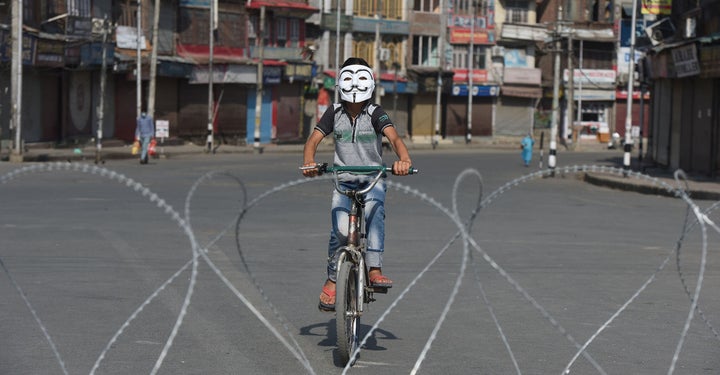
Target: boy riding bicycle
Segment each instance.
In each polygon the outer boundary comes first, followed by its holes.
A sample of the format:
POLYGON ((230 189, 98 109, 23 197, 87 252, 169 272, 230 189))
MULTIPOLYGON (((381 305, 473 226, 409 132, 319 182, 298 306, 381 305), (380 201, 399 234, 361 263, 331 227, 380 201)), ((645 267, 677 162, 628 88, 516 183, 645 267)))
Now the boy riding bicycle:
MULTIPOLYGON (((344 62, 338 77, 338 84, 340 89, 341 103, 336 103, 326 111, 305 143, 303 154, 303 166, 307 167, 317 165, 314 159, 319 144, 325 136, 334 133, 335 147, 334 165, 342 166, 382 166, 382 135, 386 137, 399 159, 393 163, 392 170, 394 175, 407 175, 412 164, 407 148, 386 113, 381 106, 370 103, 375 87, 374 75, 369 65, 364 59, 351 57, 344 62)), ((382 257, 384 250, 384 204, 386 192, 386 184, 381 180, 366 196, 367 249, 366 263, 369 268, 368 278, 371 285, 381 287, 392 287, 392 281, 382 273, 382 257)), ((346 241, 348 224, 347 218, 351 199, 335 191, 333 192, 331 217, 332 223, 328 251, 327 279, 320 294, 319 309, 323 311, 335 311, 335 295, 336 265, 333 258, 335 250, 346 241)), ((348 188, 356 188, 367 182, 344 174, 340 181, 348 188)), ((317 169, 304 169, 302 173, 309 178, 318 175, 317 169)))

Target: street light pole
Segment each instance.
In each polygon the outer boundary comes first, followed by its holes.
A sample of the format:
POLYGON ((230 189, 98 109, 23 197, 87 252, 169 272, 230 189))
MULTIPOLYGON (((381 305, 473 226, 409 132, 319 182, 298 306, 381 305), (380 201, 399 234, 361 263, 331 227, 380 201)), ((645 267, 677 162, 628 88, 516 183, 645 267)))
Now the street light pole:
POLYGON ((23 15, 22 10, 23 4, 23 0, 16 0, 12 9, 12 60, 11 73, 12 77, 11 88, 12 92, 11 96, 12 104, 12 128, 14 128, 15 136, 14 148, 9 160, 15 162, 23 162, 23 150, 21 142, 21 124, 22 102, 22 54, 23 26, 23 15))
POLYGON ((208 95, 207 140, 207 152, 209 153, 214 152, 214 112, 214 90, 213 86, 214 80, 214 40, 217 20, 216 19, 217 5, 216 0, 211 0, 209 10, 209 19, 210 23, 209 32, 209 49, 208 72, 208 95))
POLYGON ((442 76, 445 62, 444 61, 445 54, 444 47, 445 49, 444 41, 446 34, 445 4, 444 0, 439 0, 440 16, 440 37, 438 43, 438 67, 437 84, 436 101, 435 124, 432 146, 434 149, 438 145, 440 136, 441 114, 441 98, 443 83, 442 76))
POLYGON ((628 73, 627 102, 625 125, 625 138, 623 162, 623 173, 626 178, 628 176, 631 164, 631 153, 633 145, 632 130, 632 110, 634 79, 635 53, 635 43, 636 41, 635 32, 637 12, 637 0, 633 0, 632 7, 631 30, 630 53, 628 73))
POLYGON ((152 44, 150 68, 150 75, 147 110, 148 116, 155 121, 155 106, 157 81, 157 64, 158 42, 158 35, 160 11, 160 0, 155 0, 154 5, 152 36, 152 44))
POLYGON ((562 47, 559 30, 560 24, 562 20, 562 7, 558 7, 558 20, 556 23, 553 35, 555 39, 554 54, 554 80, 553 89, 552 112, 551 128, 549 144, 548 166, 551 171, 553 178, 555 174, 557 147, 557 142, 559 119, 559 91, 560 69, 560 55, 562 47))
POLYGON ((259 28, 260 32, 259 39, 260 40, 257 73, 257 88, 255 108, 255 116, 254 139, 253 148, 255 152, 262 153, 262 148, 260 147, 261 129, 261 119, 263 90, 263 80, 264 68, 263 64, 264 54, 264 41, 266 9, 264 5, 260 8, 260 24, 259 28))
POLYGON ((141 86, 142 82, 141 61, 141 48, 142 26, 142 5, 141 0, 137 0, 137 12, 136 49, 136 72, 135 76, 136 80, 136 118, 140 118, 141 113, 142 109, 142 99, 141 86))
POLYGON ((335 86, 334 103, 339 103, 339 84, 338 84, 340 68, 340 35, 341 13, 341 9, 340 5, 342 0, 336 0, 336 7, 337 5, 336 14, 336 31, 335 62, 335 69, 336 71, 335 86))
POLYGON ((381 60, 381 50, 382 46, 380 34, 380 25, 382 18, 382 0, 377 0, 377 6, 375 18, 376 19, 375 30, 375 54, 374 63, 375 85, 376 86, 375 93, 375 104, 381 105, 381 93, 380 91, 381 81, 380 77, 381 73, 381 66, 380 68, 381 60))
POLYGON ((468 97, 467 118, 467 122, 466 143, 470 144, 472 136, 471 134, 472 128, 472 115, 473 93, 473 82, 474 60, 474 45, 475 23, 475 18, 476 11, 475 0, 471 0, 470 5, 471 24, 470 33, 470 42, 468 54, 468 97))
POLYGON ((100 80, 100 97, 98 107, 98 119, 96 133, 96 148, 95 163, 103 162, 101 155, 102 146, 104 111, 104 104, 106 85, 107 55, 107 37, 108 29, 107 15, 105 15, 103 21, 103 26, 102 30, 103 34, 101 75, 100 80))

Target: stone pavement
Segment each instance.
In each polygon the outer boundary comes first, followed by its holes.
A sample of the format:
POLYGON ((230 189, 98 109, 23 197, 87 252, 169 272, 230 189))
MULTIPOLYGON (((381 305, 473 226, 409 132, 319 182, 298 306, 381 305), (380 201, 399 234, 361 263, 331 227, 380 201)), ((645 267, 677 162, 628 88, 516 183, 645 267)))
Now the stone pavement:
MULTIPOLYGON (((586 171, 581 178, 586 182, 600 186, 646 194, 669 196, 676 196, 677 183, 672 172, 662 169, 645 167, 642 171, 631 172, 626 176, 616 170, 611 173, 600 171, 586 171)), ((96 146, 89 143, 75 148, 71 147, 60 148, 45 144, 28 144, 22 158, 22 162, 53 162, 60 161, 93 163, 97 162, 104 163, 105 160, 132 159, 138 157, 131 154, 131 145, 118 140, 108 140, 103 143, 103 148, 98 158, 96 146)), ((516 150, 519 141, 512 139, 474 138, 471 143, 444 140, 435 146, 438 150, 449 149, 506 150, 516 150)), ((681 186, 685 186, 692 199, 720 201, 720 179, 703 176, 688 176, 681 186)), ((303 144, 263 144, 259 149, 250 145, 224 145, 215 148, 215 153, 222 154, 266 153, 302 153, 303 144)), ((158 151, 161 158, 207 154, 207 147, 177 140, 173 140, 162 144, 158 143, 158 151)), ((433 145, 428 142, 406 142, 410 150, 433 149, 433 145)), ((596 145, 582 145, 580 152, 587 152, 608 150, 601 144, 596 145)), ((328 142, 322 142, 318 151, 331 151, 334 147, 328 142)), ((0 160, 7 163, 9 150, 1 150, 0 160)))

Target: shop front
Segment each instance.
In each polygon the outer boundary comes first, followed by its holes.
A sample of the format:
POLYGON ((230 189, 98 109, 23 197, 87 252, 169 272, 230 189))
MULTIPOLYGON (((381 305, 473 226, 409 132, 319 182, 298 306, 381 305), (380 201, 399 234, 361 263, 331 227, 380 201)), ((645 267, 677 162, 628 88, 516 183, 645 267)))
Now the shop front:
POLYGON ((493 136, 493 107, 497 99, 499 91, 498 86, 494 85, 472 85, 472 117, 471 126, 469 133, 471 137, 467 138, 468 130, 468 105, 470 101, 468 97, 469 92, 467 83, 453 83, 452 95, 448 98, 446 120, 446 132, 447 137, 458 138, 465 138, 470 139, 474 136, 493 136))
POLYGON ((407 70, 411 80, 417 83, 417 94, 410 96, 410 117, 408 123, 408 132, 414 142, 431 142, 435 135, 444 136, 444 115, 449 95, 452 91, 453 75, 453 71, 443 71, 442 76, 442 85, 440 95, 440 102, 438 107, 438 69, 426 67, 414 67, 407 70))
MULTIPOLYGON (((573 113, 568 113, 567 106, 563 111, 563 133, 570 142, 573 136, 573 129, 570 128, 570 124, 574 124, 579 143, 590 143, 607 142, 616 128, 614 112, 616 101, 616 72, 612 70, 590 69, 574 69, 572 99, 573 97, 573 113)), ((565 92, 568 96, 570 88, 568 82, 569 75, 567 68, 564 72, 565 92)))
POLYGON ((496 122, 495 135, 501 135, 516 136, 525 135, 533 131, 535 114, 535 109, 538 101, 542 98, 541 77, 541 70, 537 68, 513 67, 506 67, 504 71, 503 84, 500 89, 500 97, 498 101, 496 122))

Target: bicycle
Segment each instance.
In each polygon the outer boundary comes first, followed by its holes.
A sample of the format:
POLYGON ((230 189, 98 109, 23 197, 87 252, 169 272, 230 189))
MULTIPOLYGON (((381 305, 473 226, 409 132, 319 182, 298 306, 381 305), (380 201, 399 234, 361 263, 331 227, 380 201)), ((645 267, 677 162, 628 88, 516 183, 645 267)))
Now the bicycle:
MULTIPOLYGON (((350 360, 351 356, 359 344, 358 329, 365 305, 376 300, 373 293, 387 294, 388 287, 373 286, 369 283, 368 270, 365 263, 366 244, 364 218, 365 196, 388 172, 392 172, 392 168, 384 166, 330 166, 324 163, 308 167, 301 167, 301 169, 317 168, 319 173, 333 173, 336 191, 351 198, 351 205, 348 218, 349 224, 347 239, 347 243, 339 247, 335 252, 336 266, 336 301, 335 305, 336 321, 337 345, 341 361, 345 366, 350 360), (347 173, 371 176, 367 185, 362 190, 345 190, 341 187, 338 174, 347 173)), ((409 174, 419 173, 417 169, 411 167, 409 174)))

